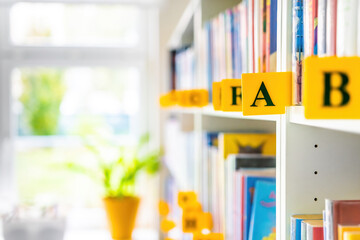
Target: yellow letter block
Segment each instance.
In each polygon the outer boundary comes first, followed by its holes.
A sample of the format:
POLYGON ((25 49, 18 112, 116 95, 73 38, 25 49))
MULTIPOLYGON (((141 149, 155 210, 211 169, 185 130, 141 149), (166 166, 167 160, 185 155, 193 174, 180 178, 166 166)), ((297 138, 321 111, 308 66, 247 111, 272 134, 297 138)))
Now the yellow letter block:
POLYGON ((205 229, 210 231, 212 228, 212 217, 210 213, 201 212, 197 211, 184 211, 183 214, 182 220, 183 232, 190 233, 200 232, 205 229))
POLYGON ((242 89, 241 80, 239 79, 225 79, 221 81, 221 110, 224 111, 242 111, 242 89))
POLYGON ((209 103, 209 94, 208 90, 202 89, 193 89, 195 90, 190 90, 189 95, 189 101, 190 106, 195 107, 203 107, 208 105, 209 103))
POLYGON ((175 225, 174 221, 163 219, 165 220, 162 220, 160 224, 160 228, 163 232, 167 233, 168 232, 176 226, 176 223, 175 225))
POLYGON ((218 111, 221 110, 221 82, 213 82, 212 87, 212 101, 214 109, 214 110, 218 111))
POLYGON ((178 195, 178 203, 181 208, 183 208, 191 206, 196 204, 197 202, 197 196, 195 192, 191 191, 187 192, 179 192, 178 195))
POLYGON ((344 57, 340 58, 336 57, 327 57, 323 58, 313 57, 305 58, 304 85, 304 97, 305 117, 309 119, 360 119, 360 58, 356 57, 344 57))
POLYGON ((205 234, 198 233, 194 234, 193 240, 224 240, 224 235, 221 233, 213 233, 205 234))
POLYGON ((243 93, 242 97, 243 103, 243 115, 260 115, 281 114, 285 114, 285 107, 291 105, 292 101, 292 72, 275 72, 273 73, 254 73, 242 74, 242 89, 243 93))
POLYGON ((159 202, 159 214, 162 216, 166 216, 168 215, 170 211, 169 206, 165 201, 161 200, 159 202))
POLYGON ((178 102, 177 95, 176 91, 170 91, 169 93, 165 94, 160 97, 160 106, 163 107, 168 107, 175 106, 177 103, 178 102))

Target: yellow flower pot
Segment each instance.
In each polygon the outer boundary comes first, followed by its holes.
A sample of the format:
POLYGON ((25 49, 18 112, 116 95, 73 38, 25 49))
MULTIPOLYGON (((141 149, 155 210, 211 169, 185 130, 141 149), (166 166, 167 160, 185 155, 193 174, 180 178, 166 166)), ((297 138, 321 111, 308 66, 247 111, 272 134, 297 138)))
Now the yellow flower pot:
POLYGON ((132 233, 135 225, 136 217, 140 199, 136 197, 125 197, 123 198, 104 198, 104 203, 107 216, 112 237, 115 240, 120 240, 131 239, 132 233))

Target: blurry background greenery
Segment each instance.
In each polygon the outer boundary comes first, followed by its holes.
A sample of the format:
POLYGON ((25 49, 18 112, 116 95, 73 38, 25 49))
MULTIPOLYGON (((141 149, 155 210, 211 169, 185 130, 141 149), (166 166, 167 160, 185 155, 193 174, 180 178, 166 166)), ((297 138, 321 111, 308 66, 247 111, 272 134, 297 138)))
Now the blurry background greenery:
POLYGON ((24 120, 27 126, 33 135, 53 135, 57 133, 60 114, 60 105, 63 99, 66 89, 61 70, 47 69, 42 71, 36 72, 26 70, 22 72, 22 79, 23 91, 20 100, 24 108, 23 113, 24 120))
MULTIPOLYGON (((94 169, 98 167, 98 158, 84 141, 84 136, 100 136, 110 140, 115 147, 126 146, 133 147, 139 134, 137 130, 139 102, 137 98, 139 89, 139 75, 137 69, 131 68, 121 69, 74 67, 70 68, 31 68, 15 69, 13 76, 13 91, 15 111, 18 120, 17 129, 18 136, 16 142, 16 172, 19 197, 20 202, 33 203, 59 203, 68 205, 99 206, 104 190, 101 182, 93 181, 84 175, 80 175, 63 166, 70 163, 74 165, 94 169)), ((108 158, 118 159, 118 152, 107 149, 108 158)))

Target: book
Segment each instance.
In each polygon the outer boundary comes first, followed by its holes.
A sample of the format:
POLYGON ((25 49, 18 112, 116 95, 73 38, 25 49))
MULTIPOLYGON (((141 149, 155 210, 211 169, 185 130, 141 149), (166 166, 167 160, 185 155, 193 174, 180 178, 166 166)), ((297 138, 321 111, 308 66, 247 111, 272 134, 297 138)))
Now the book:
POLYGON ((292 26, 293 34, 293 46, 292 50, 293 58, 292 68, 294 73, 293 96, 293 102, 295 105, 302 103, 302 85, 303 67, 302 63, 304 54, 304 30, 303 7, 303 0, 293 0, 293 28, 292 26))
POLYGON ((324 217, 323 216, 322 214, 299 214, 291 216, 290 227, 290 239, 293 240, 300 240, 301 238, 301 222, 304 220, 320 220, 324 217))
MULTIPOLYGON (((258 168, 260 168, 263 170, 266 168, 275 168, 276 164, 275 156, 268 156, 260 154, 229 154, 225 162, 225 187, 226 217, 226 222, 227 234, 226 234, 229 239, 235 235, 235 229, 241 225, 234 222, 238 220, 234 220, 235 212, 240 212, 235 210, 235 205, 232 204, 239 201, 235 193, 239 188, 244 189, 241 186, 235 187, 237 184, 235 179, 234 179, 236 171, 242 169, 247 170, 247 174, 251 174, 250 169, 254 171, 258 168)), ((271 169, 271 175, 273 175, 273 171, 271 169)))
POLYGON ((271 182, 275 183, 275 177, 261 176, 245 176, 244 179, 244 201, 243 222, 243 239, 247 239, 249 238, 249 234, 251 218, 251 213, 253 205, 253 199, 256 181, 264 181, 271 182))
POLYGON ((327 0, 326 15, 326 47, 327 55, 330 56, 335 56, 336 54, 336 48, 337 28, 337 0, 327 0))
POLYGON ((255 73, 259 73, 260 71, 260 38, 261 34, 260 13, 260 9, 261 5, 260 4, 260 0, 254 0, 254 71, 255 73))
POLYGON ((270 23, 271 17, 270 19, 271 13, 271 0, 265 0, 266 2, 266 28, 265 47, 265 68, 266 72, 270 72, 270 39, 271 41, 270 32, 270 23))
POLYGON ((254 1, 256 0, 248 0, 246 1, 247 5, 246 7, 247 17, 248 21, 247 22, 248 27, 247 32, 248 30, 248 37, 247 35, 248 41, 248 59, 247 57, 248 65, 248 72, 250 73, 254 73, 255 71, 254 51, 254 30, 255 32, 254 25, 254 1))
POLYGON ((307 227, 306 232, 307 234, 306 239, 309 240, 322 240, 324 239, 323 220, 305 220, 307 227))
POLYGON ((344 240, 360 240, 360 232, 345 232, 344 235, 344 240))
POLYGON ((360 225, 338 225, 338 239, 340 240, 344 240, 344 233, 347 232, 360 232, 360 225))
POLYGON ((276 134, 258 134, 236 133, 220 133, 219 136, 219 148, 222 159, 226 159, 229 154, 244 153, 259 153, 270 156, 276 156, 276 134))
POLYGON ((270 30, 269 28, 270 34, 270 53, 269 72, 276 72, 277 62, 277 58, 276 54, 277 48, 277 8, 278 10, 277 1, 279 0, 271 0, 270 9, 270 30))
POLYGON ((337 23, 336 30, 337 28, 336 38, 337 36, 336 45, 336 50, 337 56, 341 57, 346 56, 356 56, 357 52, 357 33, 358 29, 357 25, 358 23, 357 19, 358 15, 358 8, 359 0, 337 0, 337 23))
POLYGON ((239 5, 240 25, 240 33, 241 55, 242 73, 248 73, 250 72, 250 68, 248 60, 249 50, 249 41, 248 34, 249 36, 248 26, 249 28, 248 19, 248 13, 247 8, 246 1, 244 1, 239 5))
POLYGON ((264 73, 265 71, 266 73, 266 32, 267 28, 266 8, 266 0, 260 0, 260 47, 259 45, 260 51, 259 50, 260 58, 260 72, 264 73))
POLYGON ((338 227, 337 229, 338 224, 347 225, 355 225, 360 224, 360 200, 334 200, 326 199, 325 202, 326 227, 327 233, 326 231, 327 240, 338 240, 338 227))
POLYGON ((261 240, 268 235, 272 233, 273 230, 276 226, 276 186, 275 182, 257 181, 255 185, 255 190, 252 209, 250 225, 249 234, 249 240, 261 240))
POLYGON ((318 0, 318 22, 317 26, 318 26, 317 32, 318 56, 321 57, 326 56, 326 15, 327 9, 326 11, 327 5, 327 0, 318 0))

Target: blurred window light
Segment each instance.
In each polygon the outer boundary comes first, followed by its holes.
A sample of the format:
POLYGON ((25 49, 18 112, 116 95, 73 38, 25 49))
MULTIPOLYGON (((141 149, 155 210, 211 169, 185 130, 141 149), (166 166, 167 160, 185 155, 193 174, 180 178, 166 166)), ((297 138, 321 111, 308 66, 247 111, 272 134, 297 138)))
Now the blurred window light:
POLYGON ((35 68, 20 68, 14 69, 12 74, 13 82, 14 111, 17 117, 18 123, 18 127, 17 132, 19 136, 40 135, 71 135, 79 131, 79 125, 84 126, 91 123, 84 123, 85 120, 90 122, 90 118, 97 119, 101 118, 103 122, 110 127, 113 134, 120 135, 126 135, 131 134, 138 123, 138 114, 140 106, 140 69, 133 67, 105 68, 107 67, 79 67, 57 68, 45 68, 37 67, 35 68))
POLYGON ((12 43, 16 45, 35 46, 76 46, 87 47, 91 46, 102 47, 109 47, 113 46, 127 48, 134 48, 138 46, 140 42, 142 30, 141 25, 142 11, 139 7, 132 5, 106 4, 76 4, 54 3, 28 3, 22 2, 14 5, 10 12, 10 38, 12 43))

